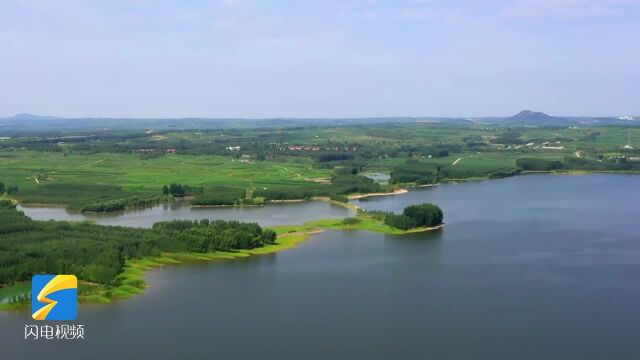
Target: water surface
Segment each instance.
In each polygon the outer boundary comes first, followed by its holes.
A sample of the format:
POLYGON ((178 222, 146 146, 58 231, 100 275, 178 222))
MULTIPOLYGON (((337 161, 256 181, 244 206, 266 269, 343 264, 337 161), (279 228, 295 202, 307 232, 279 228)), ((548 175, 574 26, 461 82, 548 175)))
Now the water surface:
POLYGON ((264 226, 303 224, 306 221, 353 216, 353 211, 349 209, 322 201, 305 201, 303 202, 275 203, 264 206, 230 207, 192 207, 186 202, 179 202, 167 204, 162 204, 147 208, 105 213, 89 213, 69 212, 63 207, 39 206, 18 206, 20 210, 33 219, 40 220, 58 220, 77 221, 90 220, 98 224, 150 228, 154 222, 176 220, 200 220, 206 218, 211 219, 234 220, 246 222, 257 222, 264 226))
POLYGON ((440 231, 402 236, 393 236, 357 231, 328 231, 295 248, 280 253, 243 259, 155 270, 148 276, 151 286, 144 295, 112 305, 81 305, 78 322, 87 325, 87 340, 81 343, 26 342, 23 338, 24 323, 31 323, 28 313, 0 313, 0 348, 4 358, 72 358, 220 359, 325 359, 329 358, 364 359, 638 359, 640 355, 640 238, 638 228, 640 213, 640 177, 623 175, 557 176, 537 175, 424 189, 397 196, 358 201, 367 208, 399 211, 407 204, 432 201, 443 207, 447 225, 440 231))

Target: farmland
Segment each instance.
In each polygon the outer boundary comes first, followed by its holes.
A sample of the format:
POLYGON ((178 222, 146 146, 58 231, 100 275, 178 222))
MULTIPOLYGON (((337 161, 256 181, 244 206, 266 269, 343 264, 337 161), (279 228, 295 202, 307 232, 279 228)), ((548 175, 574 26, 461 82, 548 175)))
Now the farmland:
POLYGON ((118 132, 100 131, 78 134, 63 133, 7 138, 0 141, 0 182, 13 189, 6 196, 27 203, 63 204, 79 209, 88 204, 106 201, 127 199, 121 206, 135 205, 164 200, 161 190, 167 184, 181 184, 211 192, 228 189, 240 194, 265 193, 273 189, 291 196, 329 195, 333 190, 327 188, 332 181, 341 180, 341 194, 349 189, 345 181, 362 182, 356 177, 338 179, 334 176, 374 173, 398 174, 404 168, 431 167, 434 175, 420 180, 404 176, 405 181, 423 183, 440 181, 509 176, 518 173, 517 159, 530 158, 565 162, 564 171, 638 171, 640 153, 636 145, 640 139, 640 128, 614 126, 596 127, 513 128, 494 126, 451 126, 417 123, 348 126, 309 127, 272 129, 237 129, 190 131, 140 131, 118 132))

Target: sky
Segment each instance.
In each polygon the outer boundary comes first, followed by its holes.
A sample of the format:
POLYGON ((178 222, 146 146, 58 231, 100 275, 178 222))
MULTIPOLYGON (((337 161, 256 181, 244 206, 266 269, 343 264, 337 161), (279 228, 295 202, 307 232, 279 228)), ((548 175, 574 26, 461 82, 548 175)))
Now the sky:
POLYGON ((193 117, 256 118, 292 117, 321 118, 408 116, 449 116, 453 117, 508 116, 526 108, 555 115, 619 116, 640 114, 640 0, 306 0, 286 1, 231 0, 189 1, 135 0, 126 1, 0 0, 0 117, 24 112, 67 117, 133 117, 156 118, 193 117))

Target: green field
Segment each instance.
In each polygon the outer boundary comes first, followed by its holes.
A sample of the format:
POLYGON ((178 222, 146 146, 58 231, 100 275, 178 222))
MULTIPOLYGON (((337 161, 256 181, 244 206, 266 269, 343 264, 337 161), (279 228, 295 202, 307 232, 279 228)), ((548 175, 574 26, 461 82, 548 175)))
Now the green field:
POLYGON ((20 191, 15 197, 24 202, 37 203, 67 204, 77 201, 84 203, 100 200, 130 196, 159 196, 163 185, 174 183, 187 184, 193 186, 212 186, 223 185, 241 188, 263 188, 275 185, 282 186, 302 186, 316 184, 310 180, 330 178, 332 171, 325 169, 313 169, 311 159, 283 157, 275 160, 255 162, 245 162, 229 157, 202 155, 169 155, 154 159, 140 159, 138 155, 109 153, 97 154, 79 154, 45 153, 29 151, 0 152, 0 180, 6 183, 19 186, 20 191), (67 190, 53 186, 51 184, 69 184, 67 190), (97 185, 110 185, 96 188, 81 186, 86 184, 97 185), (46 174, 46 178, 42 176, 36 181, 39 174, 46 174))
POLYGON ((86 205, 110 200, 139 199, 141 204, 161 200, 162 186, 174 183, 214 190, 216 186, 226 186, 237 192, 270 189, 311 189, 329 181, 332 175, 350 173, 382 172, 389 174, 410 160, 439 167, 438 179, 443 181, 508 176, 518 171, 517 159, 530 158, 562 161, 572 158, 583 160, 588 164, 574 163, 567 167, 567 171, 593 170, 636 171, 640 168, 640 151, 637 146, 631 149, 623 148, 628 143, 637 144, 640 139, 640 127, 509 128, 494 126, 446 126, 421 123, 358 126, 228 130, 98 133, 70 142, 56 142, 48 137, 11 138, 0 143, 0 182, 19 188, 8 197, 27 203, 65 204, 79 210, 86 205), (242 150, 230 151, 229 147, 237 147, 242 150))

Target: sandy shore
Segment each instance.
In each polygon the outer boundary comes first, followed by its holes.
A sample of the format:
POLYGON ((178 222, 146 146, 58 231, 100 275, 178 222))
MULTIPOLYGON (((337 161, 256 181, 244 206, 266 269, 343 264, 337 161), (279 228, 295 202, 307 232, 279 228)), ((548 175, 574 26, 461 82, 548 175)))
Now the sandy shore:
POLYGON ((404 189, 398 189, 393 192, 381 193, 372 193, 357 195, 352 195, 348 196, 348 200, 352 200, 364 198, 378 196, 386 196, 403 194, 408 192, 408 190, 404 189))
POLYGON ((435 184, 426 184, 416 186, 419 188, 425 188, 438 186, 441 184, 437 183, 435 184))
POLYGON ((268 200, 265 202, 270 203, 298 203, 307 201, 309 200, 303 199, 286 199, 282 200, 268 200))

